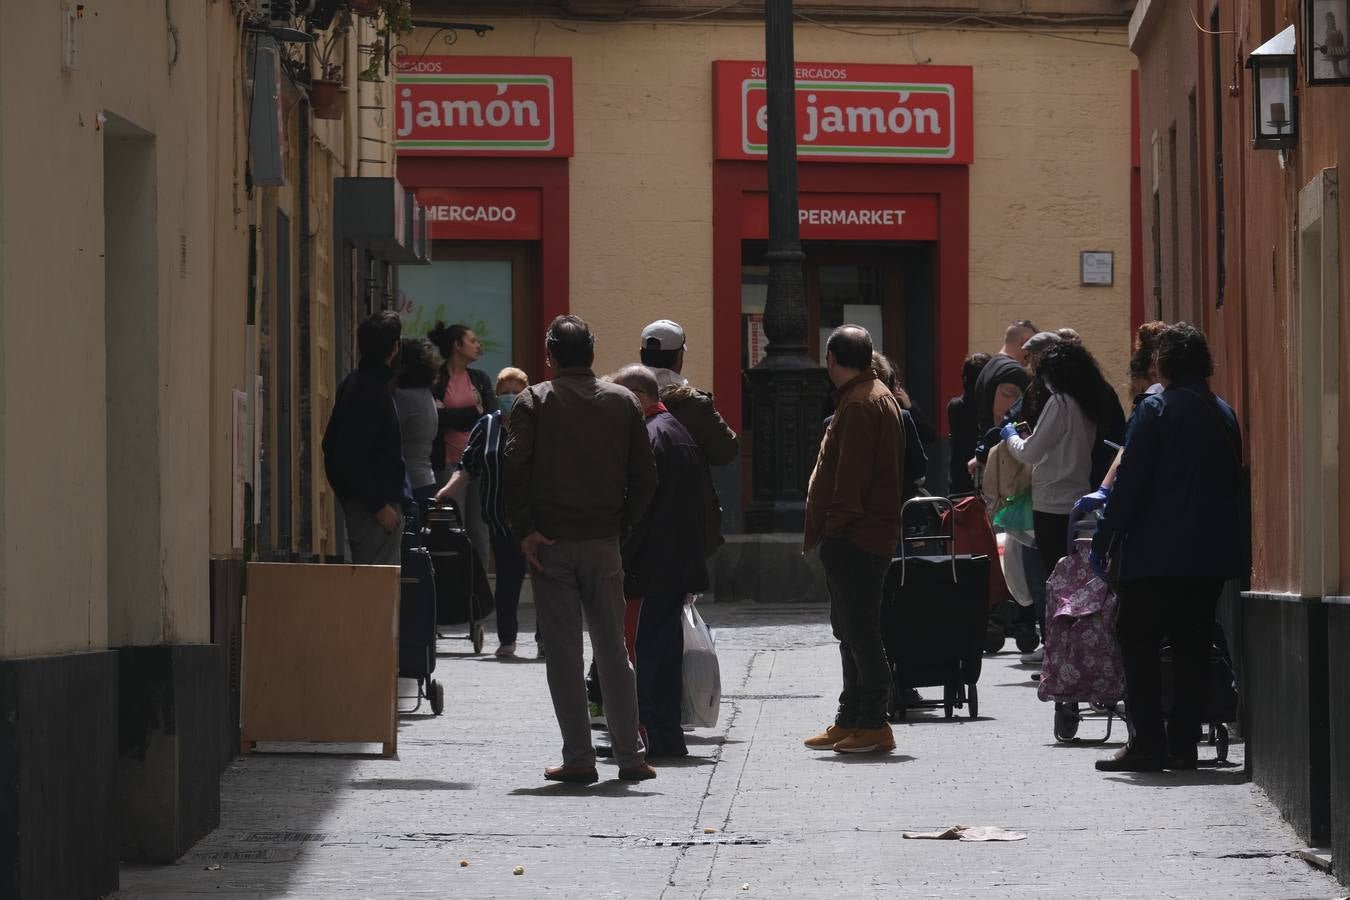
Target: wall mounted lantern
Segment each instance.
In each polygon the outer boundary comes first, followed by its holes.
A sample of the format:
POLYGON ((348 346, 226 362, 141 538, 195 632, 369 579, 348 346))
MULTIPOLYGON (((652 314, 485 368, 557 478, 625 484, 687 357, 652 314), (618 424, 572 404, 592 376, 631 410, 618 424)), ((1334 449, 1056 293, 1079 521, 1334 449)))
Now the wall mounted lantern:
POLYGON ((1253 73, 1254 135, 1253 148, 1286 150, 1296 146, 1298 134, 1298 104, 1294 88, 1297 76, 1295 27, 1291 25, 1249 54, 1246 65, 1253 73))

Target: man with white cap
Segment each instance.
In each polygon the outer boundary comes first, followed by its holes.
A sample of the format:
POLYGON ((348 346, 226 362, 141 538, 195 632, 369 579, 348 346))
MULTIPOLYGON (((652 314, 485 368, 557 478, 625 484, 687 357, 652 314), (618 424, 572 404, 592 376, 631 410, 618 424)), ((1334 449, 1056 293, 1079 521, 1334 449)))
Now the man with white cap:
MULTIPOLYGON (((739 456, 738 438, 715 408, 713 394, 695 389, 681 374, 687 349, 685 331, 679 323, 664 319, 651 322, 641 332, 640 362, 655 373, 660 391, 660 401, 684 427, 702 450, 709 466, 733 463, 739 456)), ((721 533, 721 510, 709 467, 705 479, 705 524, 704 547, 705 555, 710 555, 724 542, 721 533)))

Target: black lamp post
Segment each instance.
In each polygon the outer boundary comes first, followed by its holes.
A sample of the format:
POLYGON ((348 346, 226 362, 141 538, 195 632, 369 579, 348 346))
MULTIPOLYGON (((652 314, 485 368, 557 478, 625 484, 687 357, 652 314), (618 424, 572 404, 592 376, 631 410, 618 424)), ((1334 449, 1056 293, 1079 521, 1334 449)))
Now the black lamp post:
POLYGON ((764 361, 745 373, 751 389, 753 444, 753 492, 746 516, 746 530, 753 532, 802 530, 807 483, 823 432, 823 411, 830 387, 824 369, 807 356, 807 323, 798 218, 797 133, 795 114, 795 65, 793 49, 793 17, 791 0, 766 0, 766 56, 769 213, 768 287, 763 325, 768 342, 764 361))

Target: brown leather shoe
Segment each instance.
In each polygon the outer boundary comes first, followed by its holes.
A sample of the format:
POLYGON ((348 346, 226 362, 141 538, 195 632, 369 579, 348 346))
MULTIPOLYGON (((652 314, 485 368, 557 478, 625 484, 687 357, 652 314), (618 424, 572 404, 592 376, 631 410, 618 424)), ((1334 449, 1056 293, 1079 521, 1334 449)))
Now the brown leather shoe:
POLYGON ((852 734, 855 729, 842 727, 832 723, 821 733, 805 740, 804 744, 808 749, 823 750, 832 750, 835 744, 852 734))
POLYGON ((544 776, 547 780, 575 784, 593 784, 599 780, 598 771, 593 767, 563 765, 546 768, 544 776))
POLYGON ((895 749, 896 745, 892 731, 888 724, 877 728, 862 728, 856 729, 849 735, 835 744, 833 750, 840 753, 854 753, 889 752, 895 749))
POLYGON ((652 766, 644 762, 637 766, 620 769, 618 775, 619 779, 625 781, 634 782, 657 778, 657 772, 652 766))

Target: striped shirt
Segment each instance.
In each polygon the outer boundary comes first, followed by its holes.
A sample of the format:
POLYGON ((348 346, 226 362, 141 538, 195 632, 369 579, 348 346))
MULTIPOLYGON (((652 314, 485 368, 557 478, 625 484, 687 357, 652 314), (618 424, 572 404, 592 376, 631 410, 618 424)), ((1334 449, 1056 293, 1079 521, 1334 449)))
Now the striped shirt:
POLYGON ((458 465, 467 471, 472 478, 479 481, 482 513, 484 520, 496 536, 510 536, 503 479, 503 463, 506 446, 506 439, 500 410, 494 410, 481 418, 472 429, 462 457, 458 465))

